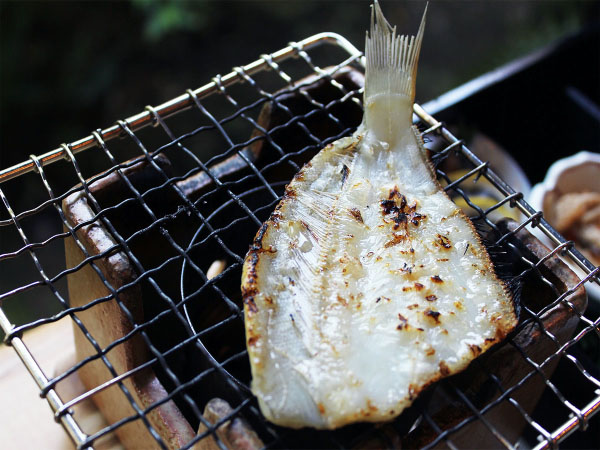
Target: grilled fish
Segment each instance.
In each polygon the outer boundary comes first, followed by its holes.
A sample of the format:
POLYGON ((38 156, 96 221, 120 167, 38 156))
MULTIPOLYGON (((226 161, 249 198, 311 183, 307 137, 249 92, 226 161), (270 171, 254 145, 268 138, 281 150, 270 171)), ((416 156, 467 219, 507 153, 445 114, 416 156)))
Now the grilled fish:
POLYGON ((463 370, 473 359, 499 341, 516 326, 517 319, 509 290, 496 276, 489 257, 470 221, 439 186, 419 134, 411 123, 417 63, 424 30, 425 14, 416 37, 398 36, 375 1, 366 42, 366 73, 363 122, 354 134, 325 147, 293 177, 279 205, 258 232, 243 266, 242 293, 244 302, 247 345, 252 370, 252 387, 264 416, 273 423, 294 428, 307 427, 331 429, 359 421, 387 421, 399 415, 431 382, 463 370))

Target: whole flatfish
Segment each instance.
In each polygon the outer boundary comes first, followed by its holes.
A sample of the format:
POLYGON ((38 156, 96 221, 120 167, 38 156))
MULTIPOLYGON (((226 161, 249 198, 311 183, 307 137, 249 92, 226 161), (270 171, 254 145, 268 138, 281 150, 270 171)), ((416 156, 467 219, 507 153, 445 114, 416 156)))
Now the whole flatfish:
POLYGON ((502 339, 516 326, 517 319, 509 290, 495 275, 492 263, 471 222, 440 188, 420 137, 411 120, 417 65, 425 25, 425 14, 416 37, 398 36, 374 3, 370 31, 366 39, 366 73, 363 122, 354 134, 325 147, 297 173, 269 220, 262 225, 245 260, 242 282, 247 344, 252 373, 252 389, 266 418, 276 424, 296 428, 307 426, 328 430, 358 421, 387 421, 399 415, 431 383, 464 369, 474 358, 502 339))

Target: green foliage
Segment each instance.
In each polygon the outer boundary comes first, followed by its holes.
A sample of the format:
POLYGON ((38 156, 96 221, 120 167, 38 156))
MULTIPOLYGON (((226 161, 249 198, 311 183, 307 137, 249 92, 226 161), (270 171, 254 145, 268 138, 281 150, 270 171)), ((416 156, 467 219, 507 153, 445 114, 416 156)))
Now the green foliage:
POLYGON ((173 0, 131 0, 133 6, 145 15, 144 38, 149 41, 154 42, 159 40, 164 36, 171 33, 181 31, 192 31, 202 28, 206 22, 205 17, 202 13, 205 2, 197 1, 193 2, 173 0))

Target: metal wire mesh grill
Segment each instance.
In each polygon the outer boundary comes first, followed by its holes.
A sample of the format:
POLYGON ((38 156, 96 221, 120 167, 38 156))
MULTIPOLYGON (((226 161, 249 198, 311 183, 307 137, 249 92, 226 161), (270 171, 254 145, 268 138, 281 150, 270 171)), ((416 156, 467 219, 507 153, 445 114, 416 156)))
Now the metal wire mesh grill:
POLYGON ((357 425, 333 432, 299 432, 270 425, 261 415, 249 389, 250 374, 245 345, 239 284, 242 261, 257 229, 275 207, 292 175, 323 146, 353 131, 362 116, 360 77, 361 55, 341 37, 323 33, 258 60, 185 95, 76 142, 2 172, 0 232, 3 236, 0 263, 5 273, 20 273, 1 293, 0 324, 60 421, 80 448, 90 447, 116 430, 120 437, 143 430, 153 446, 190 448, 210 438, 222 449, 232 445, 224 429, 238 419, 243 430, 253 430, 265 447, 319 447, 394 446, 401 440, 410 446, 464 446, 473 425, 496 446, 514 447, 519 436, 540 436, 538 448, 554 446, 576 428, 583 428, 600 405, 598 363, 589 356, 600 347, 600 319, 586 315, 580 282, 560 278, 559 259, 566 258, 587 272, 589 280, 599 272, 514 191, 444 126, 415 105, 415 117, 436 160, 455 154, 469 170, 458 179, 451 179, 440 164, 437 169, 440 181, 455 198, 462 198, 470 215, 510 257, 511 276, 526 285, 518 330, 501 345, 476 360, 466 373, 442 381, 395 422, 381 426, 357 425), (58 371, 39 366, 25 343, 24 331, 70 321, 77 345, 77 359, 58 371), (74 408, 91 397, 107 416, 108 401, 124 405, 100 428, 86 429, 74 408), (470 198, 468 183, 490 181, 501 200, 484 210, 470 198), (521 229, 540 229, 552 240, 552 249, 540 255, 525 245, 521 229), (554 370, 559 362, 569 366, 585 402, 554 380, 554 370), (38 311, 39 319, 21 323, 10 314, 10 301, 29 301, 38 311), (86 391, 69 398, 59 388, 76 374, 85 381, 86 391), (500 211, 518 211, 519 222, 510 226, 498 225, 492 216, 500 211), (545 388, 554 412, 550 420, 534 408, 545 388), (230 408, 216 417, 207 413, 206 405, 216 397, 226 400, 230 408), (27 203, 15 205, 11 198, 25 185, 32 193, 27 203), (150 377, 159 388, 139 394, 140 377, 150 377), (544 302, 532 294, 544 291, 544 302))

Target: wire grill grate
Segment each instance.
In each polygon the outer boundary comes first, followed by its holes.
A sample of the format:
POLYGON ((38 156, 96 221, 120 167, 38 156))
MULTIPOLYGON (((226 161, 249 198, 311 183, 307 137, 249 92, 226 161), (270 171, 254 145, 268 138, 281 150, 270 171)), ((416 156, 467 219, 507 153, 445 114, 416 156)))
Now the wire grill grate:
POLYGON ((469 170, 455 180, 438 164, 437 175, 449 194, 464 201, 471 216, 512 258, 512 276, 531 288, 522 294, 521 318, 517 331, 496 348, 474 361, 466 373, 442 381, 395 422, 381 426, 359 425, 332 432, 297 432, 270 425, 263 419, 250 392, 239 289, 241 266, 252 236, 280 200, 286 181, 323 146, 352 132, 362 117, 360 77, 361 54, 337 34, 320 34, 259 59, 178 98, 72 143, 1 172, 0 264, 4 273, 19 274, 0 294, 0 324, 7 338, 23 361, 59 419, 80 449, 89 447, 116 431, 120 438, 143 431, 145 442, 162 448, 202 446, 207 438, 223 449, 232 444, 224 430, 235 422, 247 432, 252 429, 267 447, 313 446, 342 448, 369 445, 397 446, 401 437, 412 446, 460 448, 475 424, 494 446, 514 447, 519 436, 539 436, 538 448, 555 446, 577 427, 583 429, 600 404, 598 362, 588 357, 600 347, 600 320, 586 312, 580 282, 568 278, 559 258, 567 259, 588 273, 587 282, 599 272, 514 191, 445 127, 415 104, 416 118, 436 162, 451 154, 462 161, 469 170), (77 345, 77 359, 60 370, 39 366, 26 343, 26 331, 71 322, 77 345), (105 426, 86 429, 76 407, 92 397, 109 420, 105 426), (470 198, 469 183, 491 182, 501 199, 485 210, 470 198), (553 375, 559 361, 574 373, 586 394, 584 402, 553 375), (553 249, 535 252, 524 244, 524 230, 540 229, 552 242, 553 249), (39 318, 20 322, 11 315, 10 303, 17 301, 32 305, 39 318), (225 399, 231 407, 218 417, 209 416, 204 407, 214 396, 225 399), (75 376, 82 378, 87 389, 76 395, 61 394, 61 387, 75 376), (550 420, 534 408, 544 389, 555 410, 550 420), (510 227, 498 224, 492 216, 509 210, 521 220, 510 227), (151 375, 159 387, 140 396, 140 379, 151 375), (117 413, 106 413, 107 401, 120 403, 117 413), (507 358, 517 361, 508 373, 504 368, 507 358), (24 202, 18 192, 24 189, 31 194, 24 202))

